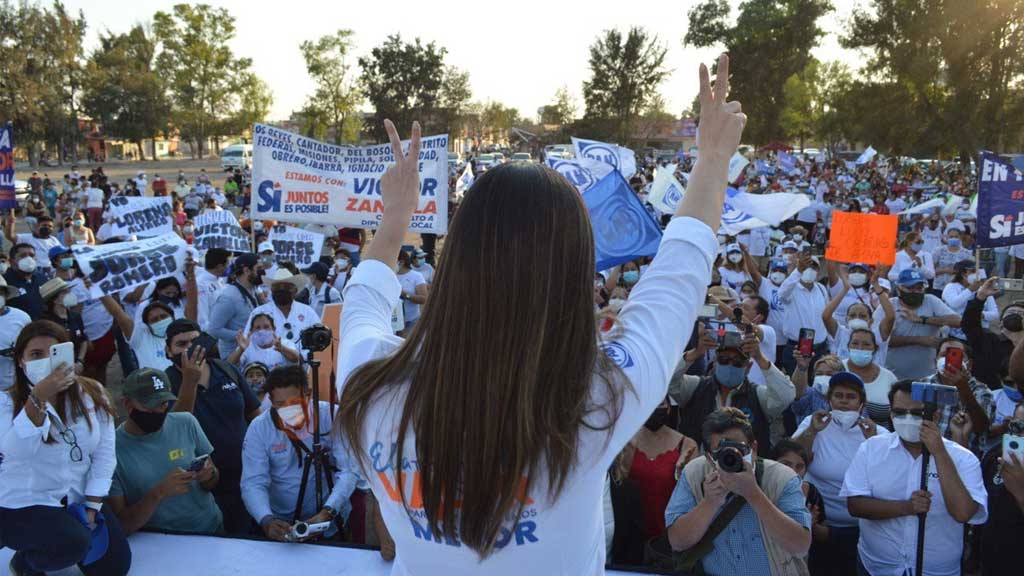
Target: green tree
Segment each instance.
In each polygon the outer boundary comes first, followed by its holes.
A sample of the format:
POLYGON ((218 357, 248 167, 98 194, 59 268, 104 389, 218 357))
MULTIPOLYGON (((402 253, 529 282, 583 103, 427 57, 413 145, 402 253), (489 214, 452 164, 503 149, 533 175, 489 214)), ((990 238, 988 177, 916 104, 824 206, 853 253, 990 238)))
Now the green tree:
POLYGON ((155 40, 147 34, 141 25, 136 25, 128 33, 116 34, 108 32, 100 37, 100 44, 90 57, 87 67, 88 79, 82 101, 84 110, 101 123, 107 133, 122 137, 137 144, 140 152, 145 153, 141 141, 167 131, 170 118, 170 106, 162 79, 153 69, 155 54, 155 40))
POLYGON ((194 141, 193 151, 203 158, 207 138, 219 136, 231 125, 230 119, 237 102, 237 90, 251 66, 251 59, 235 57, 229 45, 236 32, 234 19, 225 8, 215 8, 205 4, 176 4, 171 13, 160 11, 154 15, 154 31, 161 48, 156 60, 157 71, 167 81, 172 98, 174 123, 180 128, 182 137, 194 141))
POLYGON ((664 66, 666 49, 655 36, 651 36, 643 28, 632 27, 624 37, 618 30, 606 30, 590 48, 589 64, 591 71, 591 78, 583 83, 583 92, 586 109, 585 118, 592 126, 602 124, 607 125, 607 135, 616 142, 627 144, 631 139, 635 122, 658 94, 658 86, 669 72, 664 66))
POLYGON ((820 89, 821 79, 819 73, 819 64, 813 57, 803 71, 799 74, 792 74, 783 85, 783 96, 784 106, 780 114, 780 124, 787 137, 799 139, 799 149, 803 151, 805 140, 815 135, 821 119, 820 89))
POLYGON ((265 121, 273 104, 273 95, 268 85, 254 74, 250 72, 242 75, 237 89, 238 107, 232 119, 233 126, 231 131, 238 133, 251 133, 252 128, 255 123, 261 123, 265 121))
POLYGON ((365 94, 376 114, 376 121, 368 128, 373 137, 382 142, 388 140, 381 120, 390 118, 403 132, 415 120, 419 121, 426 135, 438 130, 442 121, 437 116, 445 73, 444 57, 447 50, 431 42, 424 45, 418 37, 411 43, 403 42, 399 33, 389 36, 383 44, 372 49, 370 55, 359 58, 359 64, 362 69, 362 81, 365 94))
POLYGON ((735 23, 729 22, 731 9, 727 0, 705 0, 688 12, 689 27, 684 37, 684 44, 699 47, 724 46, 731 56, 730 98, 741 101, 749 120, 744 132, 746 137, 758 145, 786 136, 780 118, 785 102, 784 85, 790 77, 803 71, 810 60, 810 51, 824 33, 816 22, 833 8, 828 0, 748 0, 742 3, 735 23))
POLYGON ((467 123, 470 103, 472 92, 468 72, 462 71, 452 66, 448 66, 445 70, 441 89, 438 113, 439 121, 438 130, 448 134, 454 138, 461 134, 467 123))
POLYGON ((481 122, 484 130, 490 133, 492 139, 499 140, 506 138, 508 130, 521 122, 521 118, 518 111, 499 102, 488 102, 484 107, 481 116, 481 122))
POLYGON ((1023 122, 1013 105, 1020 90, 1024 67, 1024 0, 978 0, 971 2, 951 2, 947 0, 874 0, 855 10, 848 33, 840 40, 845 47, 868 49, 873 56, 869 63, 870 79, 882 83, 904 87, 911 96, 909 103, 911 114, 899 120, 898 127, 919 135, 919 140, 904 143, 924 154, 959 153, 965 160, 980 148, 1001 149, 1019 138, 1023 122))
POLYGON ((350 74, 349 56, 354 45, 353 41, 354 31, 342 29, 330 35, 321 36, 317 41, 305 41, 301 43, 300 48, 306 63, 307 71, 316 84, 316 90, 309 100, 307 108, 316 108, 319 112, 317 116, 325 119, 333 135, 334 144, 357 140, 360 117, 357 108, 364 99, 354 79, 350 74))
POLYGON ((565 85, 556 91, 553 103, 542 107, 539 120, 541 124, 551 124, 564 126, 572 123, 577 112, 577 107, 574 98, 565 85))

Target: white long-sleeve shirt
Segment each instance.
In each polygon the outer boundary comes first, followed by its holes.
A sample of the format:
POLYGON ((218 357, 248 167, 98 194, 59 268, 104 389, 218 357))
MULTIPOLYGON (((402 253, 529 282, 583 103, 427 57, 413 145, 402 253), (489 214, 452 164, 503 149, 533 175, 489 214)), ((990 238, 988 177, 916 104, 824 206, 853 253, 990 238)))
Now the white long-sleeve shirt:
MULTIPOLYGON (((274 425, 271 411, 262 413, 250 423, 243 442, 241 488, 243 501, 251 516, 259 522, 268 515, 291 523, 301 482, 303 469, 295 449, 285 432, 274 425)), ((330 453, 337 468, 333 476, 333 487, 324 502, 347 520, 351 507, 349 499, 358 482, 357 470, 338 434, 332 432, 331 404, 320 401, 320 419, 321 441, 330 453)), ((300 518, 304 520, 317 513, 315 491, 315 479, 312 473, 308 476, 300 518)), ((308 448, 312 448, 313 421, 309 418, 302 429, 296 432, 297 437, 308 448)))
POLYGON ((794 270, 786 279, 779 288, 779 296, 785 307, 783 326, 783 332, 786 339, 794 341, 799 340, 799 331, 803 328, 809 328, 814 330, 814 344, 818 345, 827 339, 828 333, 821 316, 830 299, 826 287, 817 281, 809 289, 800 282, 801 274, 800 270, 794 270))
MULTIPOLYGON (((418 507, 407 511, 401 501, 401 493, 412 504, 417 466, 410 458, 417 453, 414 431, 408 430, 403 448, 407 460, 400 463, 403 482, 397 485, 393 449, 407 384, 400 383, 377 396, 367 409, 361 458, 384 520, 397 546, 392 575, 462 574, 517 575, 525 574, 596 575, 604 574, 605 554, 602 500, 606 471, 612 460, 664 398, 673 369, 684 350, 707 290, 718 239, 705 224, 690 218, 677 218, 667 226, 657 255, 634 289, 619 316, 622 332, 616 340, 602 344, 603 351, 617 364, 635 389, 629 392, 619 377, 612 384, 622 390, 618 420, 611 422, 597 409, 587 415, 588 426, 609 426, 604 432, 581 427, 576 466, 566 480, 567 489, 555 502, 549 498, 545 470, 537 470, 536 483, 524 497, 526 503, 515 529, 510 521, 499 536, 494 553, 481 563, 476 553, 467 547, 433 539, 418 507)), ((337 381, 341 388, 353 371, 368 361, 391 354, 403 341, 392 334, 391 315, 399 300, 400 287, 393 271, 380 261, 364 260, 356 269, 345 291, 337 381)), ((595 375, 588 404, 596 407, 611 402, 600 376, 595 375)))
MULTIPOLYGON (((975 297, 975 292, 957 282, 949 282, 942 291, 942 299, 957 315, 962 317, 968 302, 975 297)), ((983 328, 987 328, 989 323, 999 319, 999 310, 994 298, 990 295, 986 300, 983 308, 982 321, 983 328)), ((955 337, 966 340, 966 336, 960 327, 951 329, 950 334, 955 337)))
POLYGON ((926 279, 931 280, 935 278, 935 273, 932 254, 923 250, 917 254, 921 260, 920 266, 914 261, 913 257, 908 254, 906 250, 901 250, 896 253, 895 262, 888 274, 888 280, 895 286, 898 281, 898 277, 903 270, 911 268, 916 268, 926 279))
MULTIPOLYGON (((0 393, 0 492, 0 507, 17 509, 36 505, 59 507, 65 495, 70 503, 82 503, 86 496, 104 497, 108 494, 116 464, 113 418, 96 408, 88 394, 79 388, 87 415, 76 419, 68 426, 63 423, 52 406, 47 405, 47 416, 39 427, 30 420, 24 408, 14 417, 14 401, 8 393, 0 393), (72 446, 61 439, 61 432, 67 427, 73 432, 82 453, 81 461, 73 462, 71 456, 72 446), (47 437, 52 437, 54 441, 45 443, 47 437)), ((69 399, 64 411, 70 419, 71 408, 69 399)))

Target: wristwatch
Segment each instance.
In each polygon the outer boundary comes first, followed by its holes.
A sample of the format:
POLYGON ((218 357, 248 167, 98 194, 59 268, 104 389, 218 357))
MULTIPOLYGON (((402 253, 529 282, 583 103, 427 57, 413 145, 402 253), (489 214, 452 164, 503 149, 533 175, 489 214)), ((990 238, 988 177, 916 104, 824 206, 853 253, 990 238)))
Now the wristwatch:
POLYGON ((102 508, 102 502, 96 502, 86 500, 84 504, 86 508, 99 512, 102 508))
POLYGON ((329 520, 333 520, 337 515, 337 511, 333 508, 329 506, 325 505, 322 510, 322 511, 326 512, 329 520))

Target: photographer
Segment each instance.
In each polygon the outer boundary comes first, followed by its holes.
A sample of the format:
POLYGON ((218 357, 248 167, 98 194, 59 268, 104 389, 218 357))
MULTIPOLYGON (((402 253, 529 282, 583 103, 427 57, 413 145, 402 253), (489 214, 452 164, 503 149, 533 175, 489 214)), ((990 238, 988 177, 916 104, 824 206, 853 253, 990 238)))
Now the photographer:
POLYGON ((860 536, 858 550, 862 572, 873 575, 900 574, 914 570, 918 514, 926 513, 923 576, 933 576, 959 574, 963 547, 965 523, 983 524, 987 517, 987 500, 978 459, 959 444, 943 438, 935 421, 924 419, 924 403, 912 399, 912 381, 902 379, 890 389, 890 412, 895 434, 877 435, 864 441, 849 465, 839 497, 846 497, 849 514, 859 519, 860 536), (922 451, 926 447, 931 455, 928 490, 920 490, 922 451), (932 506, 933 499, 941 499, 941 505, 932 506))
MULTIPOLYGON (((265 535, 272 540, 287 541, 292 531, 292 524, 298 520, 311 524, 340 519, 339 525, 347 521, 351 506, 348 500, 355 488, 358 476, 346 450, 337 437, 331 435, 333 416, 329 402, 319 402, 319 424, 324 445, 333 457, 326 471, 334 480, 329 492, 325 489, 326 499, 322 508, 316 509, 316 500, 314 468, 310 468, 300 509, 296 511, 297 497, 301 489, 304 461, 311 456, 313 422, 310 392, 305 371, 297 365, 277 367, 271 371, 264 386, 269 395, 273 408, 255 419, 247 430, 243 447, 241 490, 246 507, 252 517, 258 521, 265 535)), ((330 538, 338 529, 333 525, 324 535, 330 538)))
MULTIPOLYGON (((984 526, 981 541, 982 572, 984 576, 1000 576, 1020 571, 1020 558, 1022 539, 1024 532, 1024 460, 1019 453, 1013 454, 1004 453, 1002 445, 997 445, 986 454, 982 461, 982 473, 988 495, 989 520, 984 526)), ((1011 419, 1007 422, 1007 433, 1024 438, 1024 404, 1018 404, 1011 419)))
MULTIPOLYGON (((214 449, 212 458, 223 476, 213 494, 224 515, 224 527, 229 534, 247 534, 251 526, 241 498, 240 488, 242 443, 249 423, 258 416, 260 403, 245 379, 236 367, 218 357, 215 344, 211 349, 192 345, 202 334, 196 322, 186 319, 177 319, 166 328, 166 353, 172 364, 166 370, 172 392, 178 397, 172 412, 189 412, 195 415, 214 449)), ((204 335, 208 341, 213 341, 209 335, 204 335)))
POLYGON ((272 274, 268 271, 265 280, 270 286, 272 300, 253 309, 246 324, 245 333, 249 334, 252 330, 252 320, 262 313, 273 317, 276 335, 289 346, 302 352, 304 358, 306 351, 301 348, 300 337, 301 332, 319 321, 319 316, 313 308, 295 299, 299 288, 306 284, 306 276, 300 273, 294 273, 281 265, 272 274))
POLYGON ((723 340, 719 343, 705 332, 698 340, 697 347, 686 352, 670 381, 669 394, 679 405, 681 417, 681 432, 688 437, 697 438, 701 433, 701 424, 709 414, 722 407, 735 407, 752 415, 751 422, 755 436, 763 449, 770 449, 772 424, 795 399, 795 389, 791 381, 765 357, 755 334, 751 332, 741 336, 738 332, 726 332, 723 340), (709 376, 692 376, 685 373, 690 364, 703 356, 714 344, 718 345, 714 367, 709 376), (766 380, 766 385, 757 385, 748 380, 749 371, 755 363, 761 370, 766 380))
MULTIPOLYGON (((994 389, 999 389, 1006 380, 1024 383, 1024 369, 1013 370, 1010 359, 1015 347, 1024 340, 1024 302, 1016 301, 1009 304, 1001 311, 998 331, 984 329, 982 322, 986 302, 999 292, 999 278, 989 278, 977 291, 974 298, 968 301, 964 310, 961 324, 968 343, 976 353, 975 362, 975 377, 994 389)), ((1024 368, 1024 363, 1018 365, 1024 368)))
POLYGON ((705 456, 686 465, 665 512, 669 542, 674 550, 682 550, 685 563, 701 562, 707 575, 758 574, 807 574, 804 558, 810 545, 810 515, 806 507, 800 479, 791 469, 774 461, 756 458, 758 447, 751 424, 740 410, 733 408, 723 408, 709 415, 701 427, 705 456), (706 546, 712 527, 714 532, 710 546, 706 546), (715 522, 720 516, 729 519, 728 523, 715 522))

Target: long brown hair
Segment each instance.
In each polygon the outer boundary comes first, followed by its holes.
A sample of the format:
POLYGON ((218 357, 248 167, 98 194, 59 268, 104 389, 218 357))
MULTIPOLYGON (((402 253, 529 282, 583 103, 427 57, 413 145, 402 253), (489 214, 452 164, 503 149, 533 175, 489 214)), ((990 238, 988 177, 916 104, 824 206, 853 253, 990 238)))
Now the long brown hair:
MULTIPOLYGON (((14 406, 13 415, 16 416, 25 405, 31 392, 30 382, 21 367, 20 361, 30 341, 37 337, 48 337, 56 339, 60 343, 71 342, 70 336, 64 328, 50 320, 37 320, 26 325, 19 334, 13 349, 12 359, 16 367, 13 387, 9 390, 14 406)), ((51 403, 64 424, 70 427, 70 422, 85 416, 87 412, 79 387, 85 391, 93 402, 97 413, 101 410, 113 418, 112 404, 104 388, 94 380, 80 376, 75 376, 76 384, 57 394, 51 403), (70 400, 71 410, 71 420, 69 421, 66 412, 66 400, 70 400)), ((87 426, 92 430, 92 421, 86 417, 87 426)))
MULTIPOLYGON (((367 460, 363 437, 368 407, 381 396, 410 381, 398 428, 395 462, 403 462, 403 444, 411 426, 415 435, 422 501, 431 534, 459 540, 485 558, 491 553, 508 512, 522 512, 524 497, 540 480, 547 482, 549 498, 556 499, 576 465, 581 426, 604 431, 613 425, 621 410, 621 395, 628 382, 603 353, 599 353, 593 303, 595 249, 588 212, 577 190, 555 171, 538 165, 509 164, 487 171, 468 191, 451 225, 429 297, 415 326, 395 355, 366 363, 352 375, 343 388, 338 421, 365 471, 367 460), (588 401, 595 373, 608 390, 599 394, 611 400, 599 407, 588 401), (608 426, 595 426, 587 414, 603 411, 608 426)), ((409 512, 398 465, 394 479, 409 512)))

